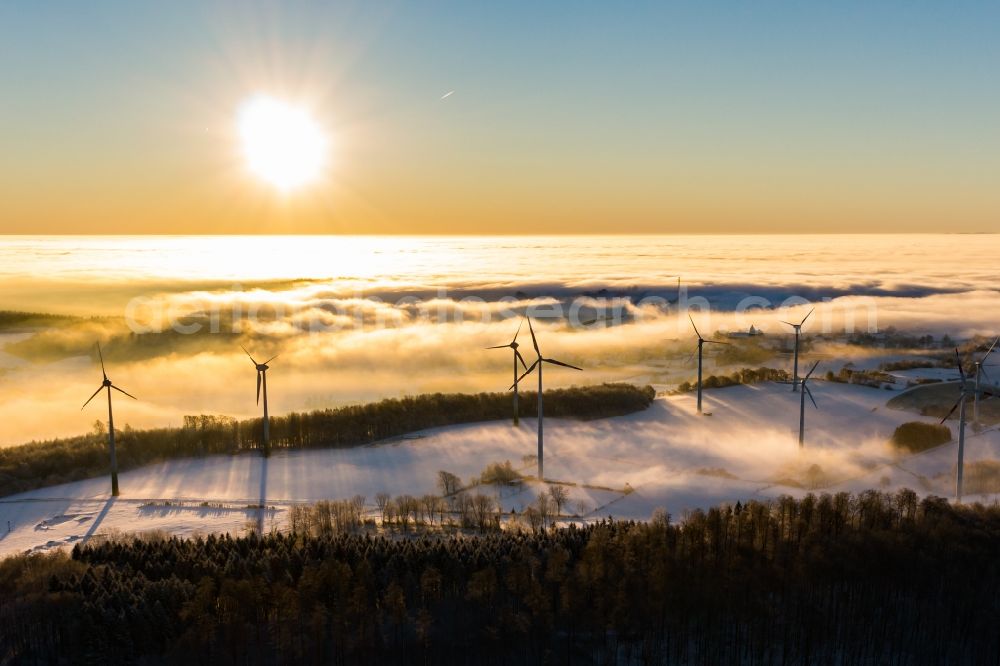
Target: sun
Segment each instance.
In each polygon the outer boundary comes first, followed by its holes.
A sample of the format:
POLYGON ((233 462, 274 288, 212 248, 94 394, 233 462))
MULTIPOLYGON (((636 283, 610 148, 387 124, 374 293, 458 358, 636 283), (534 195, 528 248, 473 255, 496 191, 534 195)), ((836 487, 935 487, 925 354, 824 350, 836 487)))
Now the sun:
POLYGON ((282 192, 287 192, 316 181, 326 168, 329 141, 322 129, 306 110, 269 96, 258 95, 245 101, 238 110, 237 119, 238 132, 244 158, 250 171, 282 192))

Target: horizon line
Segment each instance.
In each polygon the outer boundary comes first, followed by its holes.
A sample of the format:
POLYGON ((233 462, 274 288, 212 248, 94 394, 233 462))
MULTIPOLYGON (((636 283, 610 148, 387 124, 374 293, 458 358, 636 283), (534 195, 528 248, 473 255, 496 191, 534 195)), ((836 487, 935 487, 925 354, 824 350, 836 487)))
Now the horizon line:
POLYGON ((149 238, 218 237, 272 237, 276 236, 293 237, 379 237, 412 238, 435 237, 439 238, 498 237, 617 237, 698 236, 909 236, 951 236, 956 235, 969 236, 1000 235, 1000 231, 963 231, 941 232, 917 231, 783 232, 761 231, 721 232, 586 232, 582 233, 560 232, 526 233, 457 233, 435 232, 410 233, 402 232, 383 232, 355 233, 334 231, 326 232, 270 232, 251 231, 247 232, 222 232, 162 233, 153 232, 131 233, 116 232, 98 233, 65 233, 51 232, 29 233, 14 233, 0 232, 0 238, 93 238, 108 237, 149 238))

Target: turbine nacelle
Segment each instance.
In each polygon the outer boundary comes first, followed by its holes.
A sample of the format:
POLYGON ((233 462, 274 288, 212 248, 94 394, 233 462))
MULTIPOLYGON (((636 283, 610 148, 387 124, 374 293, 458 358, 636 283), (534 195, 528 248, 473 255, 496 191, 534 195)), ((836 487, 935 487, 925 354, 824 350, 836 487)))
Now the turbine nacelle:
MULTIPOLYGON (((523 319, 519 324, 519 325, 511 342, 506 344, 488 347, 486 348, 487 350, 496 349, 509 349, 513 350, 515 358, 515 369, 517 362, 520 362, 523 368, 527 369, 527 364, 518 350, 520 344, 516 341, 523 324, 523 319)), ((517 383, 518 379, 515 379, 515 386, 517 383)))
POLYGON ((547 363, 581 371, 582 368, 551 358, 545 357, 541 354, 531 323, 529 316, 528 321, 533 343, 537 358, 526 370, 521 376, 517 378, 512 386, 507 390, 512 390, 518 383, 532 372, 543 363, 547 363))
POLYGON ((806 321, 811 315, 814 312, 815 308, 812 308, 798 324, 790 322, 784 321, 780 322, 793 327, 796 333, 799 333, 802 327, 806 321))
MULTIPOLYGON (((257 386, 257 401, 258 405, 260 402, 262 378, 269 368, 268 363, 274 360, 278 355, 274 356, 262 363, 258 363, 245 347, 241 345, 241 349, 246 353, 254 365, 257 372, 256 386, 257 386)), ((267 404, 266 395, 266 386, 265 389, 264 394, 265 402, 265 413, 267 404)))
POLYGON ((269 363, 279 356, 277 355, 273 356, 266 361, 262 363, 258 363, 245 347, 241 345, 241 349, 245 352, 255 366, 256 370, 259 372, 263 372, 269 369, 268 363, 269 363))
POLYGON ((705 343, 725 345, 731 345, 731 343, 709 339, 706 339, 702 337, 693 320, 693 319, 689 313, 689 319, 695 332, 698 339, 699 347, 705 343))
MULTIPOLYGON (((968 396, 976 393, 975 389, 968 386, 968 379, 964 371, 959 350, 955 349, 957 367, 960 377, 960 387, 959 398, 951 409, 940 421, 941 424, 945 423, 952 415, 964 402, 968 396)), ((961 413, 962 419, 962 423, 960 427, 964 427, 964 407, 961 413)))
POLYGON ((107 375, 103 360, 103 355, 99 344, 98 342, 97 346, 102 372, 102 383, 98 388, 82 406, 81 411, 94 399, 101 390, 108 389, 110 394, 110 389, 113 389, 133 399, 137 399, 133 395, 114 385, 107 375))

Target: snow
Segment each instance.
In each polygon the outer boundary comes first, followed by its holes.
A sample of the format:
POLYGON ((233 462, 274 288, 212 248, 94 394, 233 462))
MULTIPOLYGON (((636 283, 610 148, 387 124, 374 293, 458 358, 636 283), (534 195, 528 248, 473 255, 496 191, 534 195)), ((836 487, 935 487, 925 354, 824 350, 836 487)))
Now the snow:
MULTIPOLYGON (((931 481, 932 477, 949 472, 957 456, 954 442, 917 456, 899 458, 885 442, 902 421, 933 420, 884 407, 895 392, 818 380, 810 382, 819 410, 806 402, 806 444, 800 451, 797 442, 799 396, 785 384, 738 386, 704 392, 706 416, 696 415, 694 392, 657 399, 647 411, 623 417, 587 422, 546 419, 545 479, 568 483, 571 498, 563 513, 577 513, 583 503, 583 521, 605 517, 646 519, 660 506, 678 517, 688 510, 741 500, 805 495, 804 484, 825 492, 912 488, 920 493, 950 494, 954 485, 931 481)), ((536 452, 535 420, 523 419, 519 429, 504 421, 427 430, 417 435, 359 448, 277 452, 267 461, 254 454, 176 460, 124 472, 120 476, 122 496, 110 499, 108 478, 102 477, 51 487, 0 499, 0 554, 44 550, 71 545, 109 531, 136 532, 158 530, 179 535, 214 532, 240 533, 250 521, 262 520, 265 529, 286 527, 289 507, 296 503, 364 495, 373 512, 376 493, 423 495, 436 492, 437 471, 447 470, 468 481, 491 462, 507 460, 527 473, 534 473, 534 465, 521 459, 536 452)), ((966 461, 1000 457, 1000 434, 996 429, 977 433, 967 430, 966 461)), ((505 512, 523 510, 545 486, 527 482, 519 489, 478 488, 497 496, 505 512)))

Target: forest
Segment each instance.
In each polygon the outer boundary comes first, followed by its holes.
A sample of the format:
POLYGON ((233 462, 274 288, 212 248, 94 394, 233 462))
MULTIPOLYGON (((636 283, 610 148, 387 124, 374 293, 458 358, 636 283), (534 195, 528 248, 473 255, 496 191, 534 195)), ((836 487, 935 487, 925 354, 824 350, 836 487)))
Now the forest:
MULTIPOLYGON (((506 419, 512 417, 512 399, 510 393, 448 394, 439 393, 384 400, 372 403, 270 417, 270 448, 340 448, 353 447, 434 427, 506 419)), ((125 470, 168 459, 259 450, 262 445, 262 418, 239 420, 224 416, 185 416, 183 427, 140 430, 127 426, 115 429, 119 470, 125 470)), ((109 470, 107 434, 99 423, 90 434, 0 449, 0 496, 102 475, 109 470)), ((655 396, 653 388, 616 383, 544 391, 544 408, 546 417, 588 419, 625 415, 648 408, 655 396)), ((537 392, 520 393, 520 414, 525 417, 536 416, 537 392)))
POLYGON ((320 536, 300 533, 196 538, 118 538, 76 547, 69 553, 11 556, 0 564, 0 662, 31 663, 65 662, 218 664, 345 663, 654 663, 837 664, 996 663, 1000 656, 1000 560, 1000 507, 951 504, 905 490, 890 494, 874 491, 739 503, 690 512, 676 522, 664 511, 645 523, 607 519, 582 527, 489 532, 482 536, 394 537, 345 532, 320 536))

